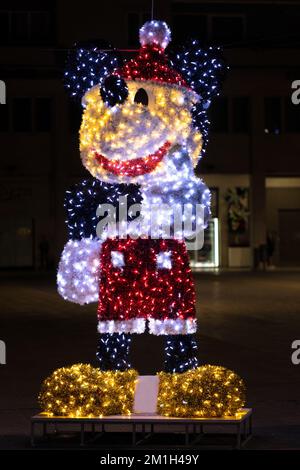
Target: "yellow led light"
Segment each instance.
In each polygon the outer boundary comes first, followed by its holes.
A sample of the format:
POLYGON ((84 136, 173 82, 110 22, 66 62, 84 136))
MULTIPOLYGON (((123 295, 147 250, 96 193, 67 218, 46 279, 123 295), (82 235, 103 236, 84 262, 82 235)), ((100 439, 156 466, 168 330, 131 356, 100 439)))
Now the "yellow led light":
POLYGON ((235 373, 221 366, 206 365, 180 374, 159 373, 159 383, 158 408, 163 416, 191 417, 196 416, 211 418, 209 417, 233 417, 240 413, 245 403, 245 386, 243 380, 235 373))
MULTIPOLYGON (((110 108, 106 107, 102 101, 98 86, 94 87, 87 92, 84 98, 85 108, 80 133, 80 147, 83 164, 95 177, 99 177, 103 180, 109 180, 109 173, 97 163, 95 154, 98 153, 110 159, 124 161, 137 158, 145 158, 155 152, 167 141, 173 146, 186 142, 194 167, 197 163, 202 145, 202 135, 192 127, 192 119, 191 115, 192 99, 180 89, 173 86, 167 86, 152 82, 142 83, 135 81, 127 81, 129 96, 125 103, 110 108), (133 102, 137 89, 144 87, 150 100, 147 107, 133 102)), ((119 180, 126 182, 126 176, 119 175, 119 180)), ((160 169, 164 169, 164 160, 160 165, 160 169)), ((144 176, 137 178, 142 181, 144 176)))
POLYGON ((135 370, 131 369, 123 372, 115 371, 102 371, 87 364, 76 364, 72 366, 61 368, 55 371, 43 382, 38 399, 40 406, 45 413, 50 416, 57 416, 96 417, 101 415, 124 414, 130 414, 132 410, 135 390, 135 386, 138 374, 135 370))

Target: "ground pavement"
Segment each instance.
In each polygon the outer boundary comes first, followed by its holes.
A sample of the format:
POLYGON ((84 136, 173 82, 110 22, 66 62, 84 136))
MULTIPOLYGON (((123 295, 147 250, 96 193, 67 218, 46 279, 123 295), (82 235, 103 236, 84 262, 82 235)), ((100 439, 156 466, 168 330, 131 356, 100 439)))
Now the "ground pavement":
MULTIPOLYGON (((266 273, 236 272, 226 272, 221 274, 205 273, 195 273, 197 297, 199 360, 201 364, 208 363, 222 365, 234 370, 245 379, 248 390, 248 405, 254 409, 254 437, 247 448, 300 449, 300 367, 291 363, 291 342, 300 338, 300 272, 270 272, 266 273)), ((54 276, 42 273, 12 273, 0 273, 0 338, 7 344, 7 365, 0 365, 0 448, 29 448, 29 417, 37 411, 36 399, 42 380, 56 368, 80 362, 96 364, 95 356, 96 342, 96 305, 81 307, 62 300, 56 292, 54 276)), ((148 335, 134 335, 133 344, 133 365, 142 374, 151 374, 162 369, 162 338, 148 335)))

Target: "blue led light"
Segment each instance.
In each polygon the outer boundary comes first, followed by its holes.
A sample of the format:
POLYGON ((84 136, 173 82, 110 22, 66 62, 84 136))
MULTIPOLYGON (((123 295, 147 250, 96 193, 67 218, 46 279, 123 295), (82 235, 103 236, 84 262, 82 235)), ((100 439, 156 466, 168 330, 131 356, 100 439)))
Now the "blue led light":
POLYGON ((213 98, 218 96, 227 67, 222 56, 220 47, 215 47, 201 48, 200 44, 198 40, 192 40, 175 52, 171 51, 169 55, 172 66, 182 74, 191 88, 199 94, 201 99, 192 109, 193 125, 201 132, 203 139, 203 145, 201 155, 205 152, 208 141, 208 135, 210 123, 207 115, 207 111, 213 98))
POLYGON ((71 49, 68 56, 64 78, 65 86, 74 99, 81 100, 86 91, 97 84, 101 84, 106 77, 112 74, 115 69, 120 66, 120 59, 113 51, 109 52, 101 51, 95 46, 87 46, 80 48, 71 49))

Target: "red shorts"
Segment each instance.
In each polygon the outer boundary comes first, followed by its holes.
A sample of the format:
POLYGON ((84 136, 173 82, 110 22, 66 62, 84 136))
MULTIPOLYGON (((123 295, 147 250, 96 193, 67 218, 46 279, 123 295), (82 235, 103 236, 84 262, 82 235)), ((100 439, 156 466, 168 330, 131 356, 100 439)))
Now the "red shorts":
POLYGON ((100 256, 101 266, 101 274, 98 313, 98 332, 103 333, 125 332, 130 333, 143 333, 148 321, 150 333, 157 334, 187 334, 196 332, 195 295, 194 285, 185 243, 174 239, 163 240, 141 239, 129 239, 108 239, 103 243, 100 256))

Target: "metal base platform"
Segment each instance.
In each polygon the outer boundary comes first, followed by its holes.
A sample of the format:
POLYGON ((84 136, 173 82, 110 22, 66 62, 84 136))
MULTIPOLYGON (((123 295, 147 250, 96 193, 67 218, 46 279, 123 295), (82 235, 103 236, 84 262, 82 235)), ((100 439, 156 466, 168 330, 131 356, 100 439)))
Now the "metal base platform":
MULTIPOLYGON (((40 436, 44 438, 53 435, 53 428, 57 436, 61 431, 65 432, 67 427, 71 427, 80 433, 80 446, 95 444, 100 439, 99 445, 101 445, 101 437, 109 434, 116 425, 123 430, 120 432, 131 432, 131 437, 132 446, 137 446, 146 445, 151 437, 158 433, 164 432, 173 433, 181 433, 184 437, 184 446, 199 446, 204 436, 212 435, 212 431, 226 430, 226 434, 233 437, 233 444, 228 447, 232 448, 239 449, 247 443, 252 435, 252 409, 244 408, 236 417, 216 418, 176 418, 160 416, 156 414, 146 415, 133 414, 129 416, 116 415, 99 418, 50 417, 43 414, 34 415, 31 419, 31 444, 34 448, 36 444, 36 427, 39 426, 41 430, 40 436), (91 434, 92 438, 87 441, 86 437, 91 434), (233 430, 233 432, 227 432, 228 428, 233 430)), ((219 433, 214 433, 215 437, 219 433)), ((219 447, 214 444, 213 447, 219 447)), ((155 447, 159 447, 158 443, 155 447)))

